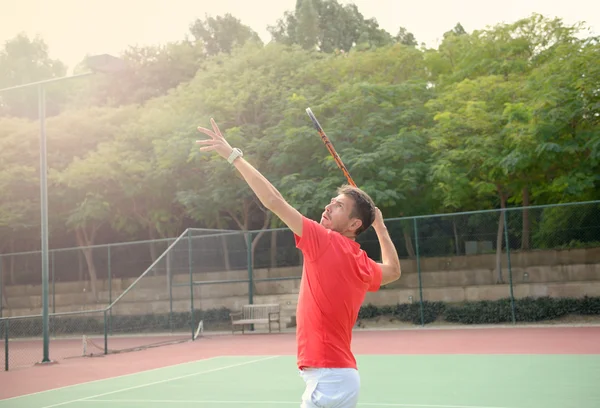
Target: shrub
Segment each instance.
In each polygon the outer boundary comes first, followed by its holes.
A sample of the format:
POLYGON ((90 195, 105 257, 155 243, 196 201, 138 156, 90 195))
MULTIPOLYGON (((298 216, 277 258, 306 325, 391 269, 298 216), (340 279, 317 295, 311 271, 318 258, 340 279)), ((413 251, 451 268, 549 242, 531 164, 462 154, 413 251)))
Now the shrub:
MULTIPOLYGON (((509 297, 503 299, 492 301, 487 300, 481 301, 464 302, 459 304, 448 304, 441 302, 423 302, 423 324, 429 324, 440 318, 448 322, 464 324, 489 324, 508 323, 512 322, 512 305, 509 297)), ((542 297, 534 298, 530 297, 515 299, 515 320, 521 322, 535 322, 556 319, 570 314, 583 315, 600 315, 600 297, 586 297, 580 298, 560 298, 542 297)), ((421 303, 405 304, 400 303, 392 306, 388 305, 379 307, 369 304, 363 306, 359 314, 359 318, 372 318, 383 315, 390 315, 401 321, 416 324, 421 324, 421 303)))

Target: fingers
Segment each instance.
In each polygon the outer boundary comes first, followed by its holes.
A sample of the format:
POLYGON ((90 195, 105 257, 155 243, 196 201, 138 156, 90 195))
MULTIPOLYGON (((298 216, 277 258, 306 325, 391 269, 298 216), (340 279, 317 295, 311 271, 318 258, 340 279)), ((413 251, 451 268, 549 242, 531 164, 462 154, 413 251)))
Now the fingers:
POLYGON ((218 126, 212 117, 210 120, 215 134, 219 136, 219 137, 223 137, 218 126))
POLYGON ((203 127, 198 127, 197 130, 209 136, 212 139, 200 140, 196 140, 196 144, 203 145, 207 145, 198 149, 203 152, 211 151, 215 150, 220 146, 224 144, 225 142, 220 130, 217 125, 213 118, 210 119, 213 130, 208 129, 203 127))
POLYGON ((212 131, 208 129, 202 127, 198 127, 197 130, 211 137, 214 139, 218 138, 219 136, 212 131))

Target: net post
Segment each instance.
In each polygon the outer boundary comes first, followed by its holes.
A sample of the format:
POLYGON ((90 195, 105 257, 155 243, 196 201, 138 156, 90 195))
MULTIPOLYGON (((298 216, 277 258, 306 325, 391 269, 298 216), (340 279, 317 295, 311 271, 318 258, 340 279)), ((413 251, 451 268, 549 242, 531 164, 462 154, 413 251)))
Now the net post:
POLYGON ((107 309, 105 309, 103 315, 104 313, 104 353, 106 356, 108 349, 108 316, 107 309))
POLYGON ((192 341, 194 338, 195 329, 194 324, 195 319, 194 316, 194 289, 193 278, 192 255, 192 249, 191 234, 191 230, 188 229, 188 255, 189 273, 190 295, 190 305, 191 309, 190 322, 192 341))
POLYGON ((417 218, 413 218, 413 222, 415 241, 416 258, 418 278, 419 285, 420 303, 420 312, 421 326, 424 326, 424 309, 423 300, 422 281, 420 263, 419 243, 418 232, 417 218))
POLYGON ((512 273, 511 262, 509 241, 508 232, 508 220, 507 222, 508 215, 508 211, 504 210, 504 214, 503 218, 504 222, 504 227, 505 243, 507 255, 507 264, 509 276, 510 299, 511 301, 511 311, 512 323, 516 324, 515 306, 513 286, 512 273))

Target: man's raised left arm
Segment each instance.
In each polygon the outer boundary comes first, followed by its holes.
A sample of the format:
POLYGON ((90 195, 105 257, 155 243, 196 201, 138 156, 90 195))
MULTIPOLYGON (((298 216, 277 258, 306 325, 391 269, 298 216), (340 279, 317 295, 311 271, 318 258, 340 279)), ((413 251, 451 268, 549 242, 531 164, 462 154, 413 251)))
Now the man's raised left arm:
POLYGON ((382 280, 381 285, 385 285, 399 279, 401 275, 401 264, 397 252, 386 227, 380 210, 377 207, 376 212, 376 216, 373 225, 380 244, 381 250, 382 262, 379 264, 382 271, 382 280))

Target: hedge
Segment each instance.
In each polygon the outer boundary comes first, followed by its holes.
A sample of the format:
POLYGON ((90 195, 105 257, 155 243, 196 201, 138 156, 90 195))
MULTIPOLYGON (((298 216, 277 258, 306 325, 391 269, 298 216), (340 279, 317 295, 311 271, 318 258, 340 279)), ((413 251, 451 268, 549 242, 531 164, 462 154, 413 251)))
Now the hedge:
MULTIPOLYGON (((465 302, 458 304, 450 304, 442 302, 423 301, 423 323, 427 324, 440 320, 452 323, 467 324, 491 324, 512 322, 511 302, 509 298, 492 301, 465 302)), ((553 298, 547 297, 515 299, 515 321, 520 322, 534 322, 552 320, 567 315, 600 315, 600 297, 586 297, 580 298, 553 298)), ((190 329, 190 312, 172 313, 170 320, 168 314, 134 315, 112 315, 111 320, 111 334, 144 333, 160 331, 178 331, 190 329)), ((90 334, 102 334, 104 330, 103 313, 82 313, 82 315, 50 316, 50 336, 90 334)), ((421 303, 380 306, 369 304, 362 306, 359 312, 359 319, 367 319, 382 316, 391 316, 398 320, 415 324, 421 324, 421 303)), ((25 318, 23 319, 10 319, 9 328, 9 337, 42 337, 42 318, 25 318)), ((204 320, 205 325, 219 326, 229 322, 229 309, 223 308, 195 311, 195 321, 204 320)), ((6 320, 0 320, 0 338, 4 338, 6 320)))
MULTIPOLYGON (((129 315, 109 315, 111 334, 143 333, 176 331, 191 330, 190 312, 175 312, 170 316, 166 314, 129 315)), ((83 313, 79 315, 73 314, 62 316, 49 315, 49 331, 51 337, 68 335, 99 334, 104 334, 104 313, 83 313)), ((42 337, 43 329, 41 317, 35 318, 20 318, 15 317, 7 320, 0 320, 0 339, 4 339, 6 322, 9 321, 9 338, 30 337, 42 337)), ((230 309, 222 308, 194 311, 194 320, 196 324, 202 319, 205 325, 210 324, 216 325, 230 321, 229 317, 230 309)))
MULTIPOLYGON (((465 324, 484 324, 507 323, 512 322, 512 309, 510 297, 493 301, 484 300, 451 304, 441 302, 423 301, 423 323, 428 324, 440 319, 447 322, 465 324)), ((520 322, 536 322, 556 319, 566 315, 600 315, 600 297, 586 297, 580 298, 571 298, 531 297, 515 299, 515 321, 520 322)), ((379 307, 371 304, 364 305, 359 311, 359 319, 367 319, 382 316, 391 316, 400 321, 421 324, 421 303, 397 304, 392 306, 388 305, 379 307)))

